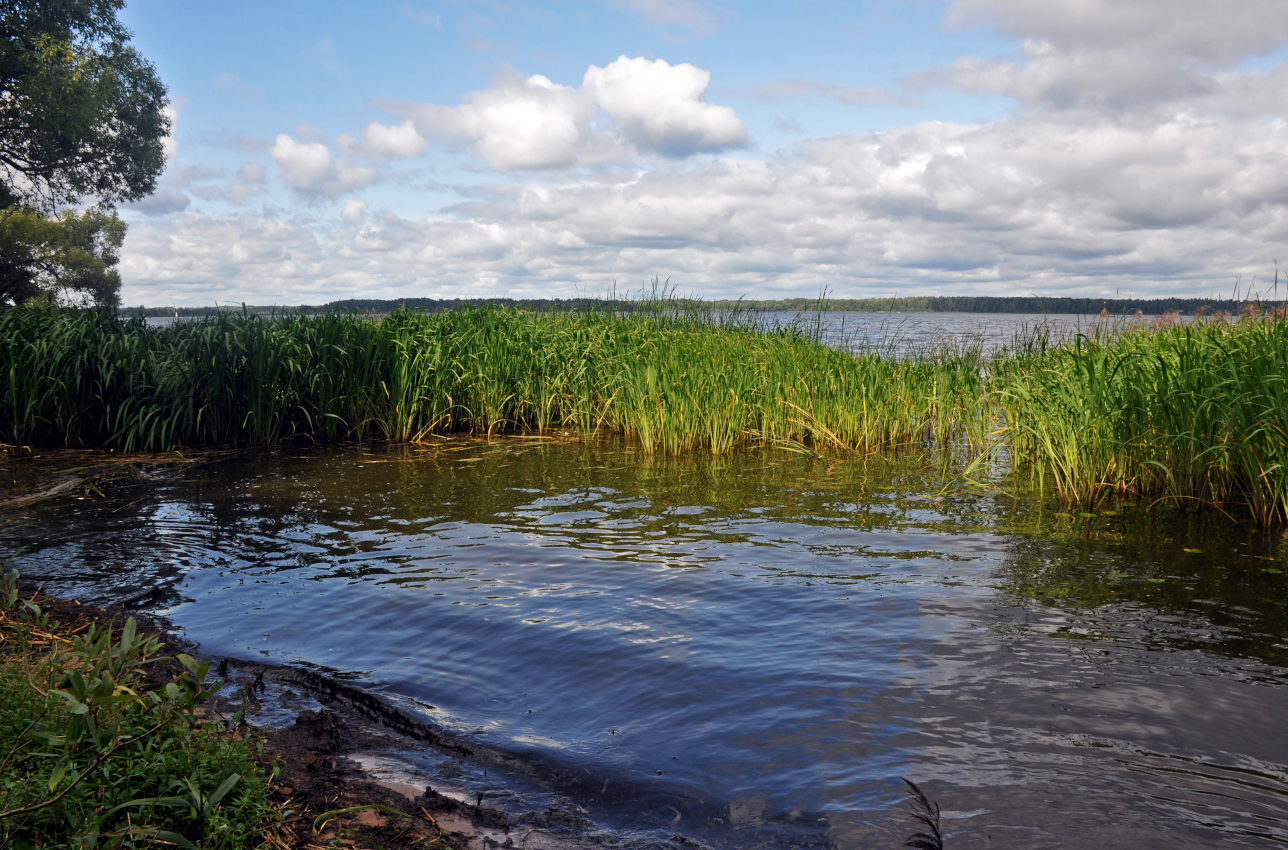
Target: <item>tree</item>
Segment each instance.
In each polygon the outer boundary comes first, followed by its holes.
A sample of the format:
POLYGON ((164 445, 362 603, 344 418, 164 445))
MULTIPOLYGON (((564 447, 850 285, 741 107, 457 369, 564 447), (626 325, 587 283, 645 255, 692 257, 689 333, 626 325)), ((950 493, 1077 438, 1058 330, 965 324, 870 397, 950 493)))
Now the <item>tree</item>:
POLYGON ((129 45, 129 35, 116 18, 125 0, 5 0, 0 5, 0 220, 0 302, 24 300, 41 291, 82 292, 99 303, 114 303, 120 277, 112 269, 125 227, 111 210, 112 203, 142 198, 152 191, 165 162, 163 145, 170 126, 165 112, 166 92, 153 67, 129 45), (58 214, 62 207, 89 202, 96 206, 83 212, 58 214))
POLYGON ((101 307, 115 308, 119 303, 120 276, 115 266, 127 226, 112 212, 98 207, 80 211, 67 210, 56 216, 46 216, 28 206, 0 212, 0 304, 15 304, 42 297, 85 302, 101 307))

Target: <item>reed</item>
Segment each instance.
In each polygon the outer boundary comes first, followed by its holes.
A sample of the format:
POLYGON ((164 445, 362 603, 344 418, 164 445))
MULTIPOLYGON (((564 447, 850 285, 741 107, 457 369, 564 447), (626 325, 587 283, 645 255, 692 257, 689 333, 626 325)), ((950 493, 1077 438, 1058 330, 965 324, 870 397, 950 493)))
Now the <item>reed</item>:
POLYGON ((581 433, 607 429, 636 438, 648 451, 723 450, 748 441, 840 446, 864 450, 951 442, 978 425, 978 368, 967 356, 944 362, 851 354, 822 346, 798 328, 766 332, 742 319, 723 325, 690 313, 535 312, 494 307, 431 315, 398 312, 378 322, 347 316, 261 318, 235 313, 158 329, 86 313, 15 308, 0 315, 0 365, 10 377, 0 428, 7 443, 99 447, 135 451, 211 445, 266 446, 297 438, 326 442, 348 439, 420 440, 431 434, 457 432, 492 433, 557 429, 581 433))
POLYGON ((998 364, 992 390, 1005 417, 1001 437, 1010 448, 1015 464, 1043 484, 1049 479, 1065 502, 1092 503, 1110 493, 1218 508, 1244 504, 1259 525, 1288 520, 1288 323, 1280 316, 1252 312, 1233 322, 1221 319, 1120 329, 1117 333, 1083 334, 1058 347, 1035 346, 998 364))
POLYGON ((721 452, 746 444, 870 452, 941 446, 976 456, 1001 451, 1021 473, 1070 502, 1093 502, 1113 493, 1215 506, 1245 505, 1261 525, 1288 520, 1288 324, 1274 315, 1092 332, 1058 344, 1038 329, 993 358, 970 346, 899 357, 887 351, 850 352, 823 345, 810 327, 768 328, 749 313, 713 315, 680 302, 661 301, 651 309, 540 312, 490 306, 428 315, 400 311, 380 320, 338 315, 267 318, 233 313, 159 328, 83 312, 16 308, 0 313, 0 372, 9 382, 0 410, 0 442, 158 452, 179 446, 272 446, 288 441, 384 440, 408 443, 447 433, 612 432, 627 436, 650 453, 721 452))

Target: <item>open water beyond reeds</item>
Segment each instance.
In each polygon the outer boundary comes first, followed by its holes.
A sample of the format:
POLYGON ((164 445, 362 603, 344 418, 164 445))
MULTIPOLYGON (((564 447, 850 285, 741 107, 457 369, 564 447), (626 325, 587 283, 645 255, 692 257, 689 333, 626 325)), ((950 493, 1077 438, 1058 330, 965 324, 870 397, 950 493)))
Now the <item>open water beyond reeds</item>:
MULTIPOLYGON (((0 537, 26 578, 86 601, 128 600, 165 615, 206 654, 314 667, 372 691, 434 725, 534 767, 514 793, 562 796, 639 843, 681 834, 718 848, 782 847, 895 848, 912 829, 900 777, 912 778, 943 808, 947 848, 1263 847, 1288 844, 1288 558, 1283 531, 1107 502, 1086 512, 1013 492, 1001 476, 982 489, 947 489, 939 455, 816 457, 767 448, 650 457, 622 442, 451 438, 416 447, 288 451, 238 458, 101 499, 48 502, 12 518, 0 537)), ((454 775, 443 755, 414 754, 429 775, 454 775)), ((507 778, 492 771, 476 787, 504 788, 507 778)))

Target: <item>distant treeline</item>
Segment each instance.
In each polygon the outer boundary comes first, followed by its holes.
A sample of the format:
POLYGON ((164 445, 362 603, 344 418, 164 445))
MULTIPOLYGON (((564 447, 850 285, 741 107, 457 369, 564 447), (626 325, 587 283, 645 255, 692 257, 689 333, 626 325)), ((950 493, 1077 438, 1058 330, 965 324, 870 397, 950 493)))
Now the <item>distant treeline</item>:
POLYGON ((669 297, 665 299, 606 299, 602 298, 536 299, 491 298, 453 299, 410 298, 402 299, 344 299, 320 305, 279 306, 249 305, 213 307, 139 307, 122 309, 123 315, 196 317, 243 311, 259 315, 338 314, 386 314, 398 309, 429 313, 485 306, 521 307, 541 312, 604 310, 623 312, 662 310, 666 312, 697 310, 735 310, 801 312, 810 311, 891 312, 1031 313, 1093 315, 1105 311, 1114 316, 1135 314, 1158 315, 1171 312, 1192 315, 1202 312, 1238 313, 1254 303, 1268 308, 1286 303, 1229 299, 1178 298, 1120 299, 1020 296, 918 296, 856 299, 832 298, 797 298, 774 300, 709 300, 669 297))

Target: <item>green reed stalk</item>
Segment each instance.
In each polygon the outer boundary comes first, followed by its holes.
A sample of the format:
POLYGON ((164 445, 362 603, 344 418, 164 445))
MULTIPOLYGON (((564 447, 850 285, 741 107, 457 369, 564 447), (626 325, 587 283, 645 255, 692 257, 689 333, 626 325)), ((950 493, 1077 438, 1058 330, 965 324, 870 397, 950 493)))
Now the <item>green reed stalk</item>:
POLYGON ((18 308, 0 312, 0 373, 9 381, 0 408, 0 439, 13 444, 85 446, 134 451, 217 445, 270 446, 286 441, 387 440, 406 443, 445 433, 616 432, 652 453, 723 452, 747 443, 864 452, 940 446, 980 456, 1000 450, 1042 487, 1048 482, 1065 502, 1093 502, 1112 493, 1221 507, 1240 503, 1262 524, 1288 520, 1288 324, 1272 317, 1084 334, 1057 345, 1039 328, 1001 355, 986 359, 976 346, 927 351, 901 358, 887 352, 852 353, 819 344, 818 328, 763 329, 752 316, 717 317, 661 299, 646 310, 541 313, 496 307, 423 315, 400 311, 378 321, 346 316, 260 318, 236 313, 159 329, 89 313, 18 308))
POLYGON ((1093 502, 1110 492, 1214 507, 1245 504, 1256 521, 1263 525, 1288 519, 1288 342, 1288 323, 1274 316, 1249 316, 1236 323, 1213 321, 1129 331, 1104 338, 1082 335, 1068 344, 1020 355, 1000 367, 993 389, 1006 417, 1005 434, 1017 464, 1042 482, 1049 474, 1059 495, 1068 502, 1093 502))

